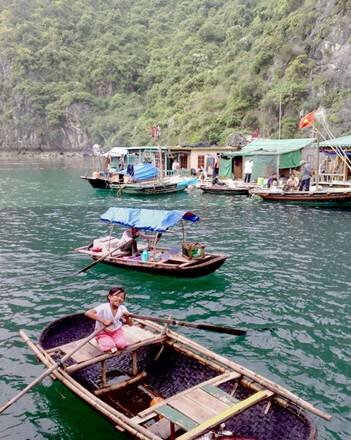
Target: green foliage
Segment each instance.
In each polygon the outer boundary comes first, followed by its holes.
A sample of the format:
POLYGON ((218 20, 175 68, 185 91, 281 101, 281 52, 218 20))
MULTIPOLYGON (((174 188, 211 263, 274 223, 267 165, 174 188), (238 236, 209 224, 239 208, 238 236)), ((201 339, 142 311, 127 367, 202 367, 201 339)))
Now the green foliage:
MULTIPOLYGON (((117 145, 149 142, 149 126, 156 122, 162 126, 162 143, 194 142, 202 140, 223 142, 233 130, 248 131, 257 128, 266 129, 272 134, 277 133, 280 99, 282 103, 282 136, 294 136, 300 108, 319 104, 314 97, 323 89, 323 104, 337 112, 345 98, 333 89, 333 78, 318 71, 317 61, 310 56, 326 36, 335 17, 327 17, 318 29, 314 29, 318 13, 315 0, 137 0, 81 0, 77 2, 65 0, 0 0, 0 89, 1 93, 0 120, 4 123, 29 120, 32 125, 50 134, 53 143, 67 123, 69 109, 77 106, 80 127, 90 134, 91 141, 117 145)), ((350 14, 349 0, 335 0, 335 13, 350 14)))

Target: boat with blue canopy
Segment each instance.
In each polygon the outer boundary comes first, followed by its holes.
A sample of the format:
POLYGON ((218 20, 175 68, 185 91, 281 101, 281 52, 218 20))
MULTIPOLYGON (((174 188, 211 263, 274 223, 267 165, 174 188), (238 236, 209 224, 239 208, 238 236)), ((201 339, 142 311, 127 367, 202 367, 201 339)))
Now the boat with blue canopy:
POLYGON ((89 256, 95 261, 121 268, 179 277, 200 277, 213 272, 223 264, 229 256, 224 254, 209 253, 203 243, 186 241, 184 222, 196 223, 200 220, 199 216, 189 211, 173 210, 158 210, 122 207, 112 207, 100 216, 100 221, 111 225, 110 234, 93 240, 90 244, 74 249, 78 253, 89 256), (166 233, 177 224, 181 224, 182 242, 169 247, 159 247, 159 242, 163 233, 166 233), (112 234, 114 225, 117 225, 128 228, 119 238, 112 234), (144 238, 146 245, 137 244, 137 238, 144 238))
POLYGON ((118 196, 122 195, 145 196, 166 194, 185 191, 190 186, 198 184, 197 178, 187 176, 175 175, 174 172, 168 169, 169 163, 169 150, 165 147, 130 147, 126 148, 116 147, 105 153, 96 152, 93 158, 94 162, 94 171, 87 175, 80 177, 88 181, 93 188, 98 189, 103 189, 116 190, 118 196))

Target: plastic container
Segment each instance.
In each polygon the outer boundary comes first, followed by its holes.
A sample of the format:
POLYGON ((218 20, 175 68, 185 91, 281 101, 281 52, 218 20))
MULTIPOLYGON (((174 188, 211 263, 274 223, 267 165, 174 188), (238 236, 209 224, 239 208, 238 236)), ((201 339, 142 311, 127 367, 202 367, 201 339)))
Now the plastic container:
POLYGON ((147 262, 149 258, 149 252, 145 249, 141 254, 141 261, 143 262, 147 262))

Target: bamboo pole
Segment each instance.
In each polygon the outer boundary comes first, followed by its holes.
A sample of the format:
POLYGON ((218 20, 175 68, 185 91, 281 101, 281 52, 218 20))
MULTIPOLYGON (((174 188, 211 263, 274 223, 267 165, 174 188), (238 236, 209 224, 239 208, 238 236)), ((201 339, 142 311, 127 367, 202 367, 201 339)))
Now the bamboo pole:
MULTIPOLYGON (((137 437, 142 440, 162 440, 162 439, 136 423, 106 403, 95 396, 63 370, 59 368, 52 373, 68 388, 79 397, 85 401, 112 421, 118 425, 118 427, 126 430, 137 437)), ((44 350, 33 343, 22 330, 20 334, 22 338, 40 360, 42 362, 49 368, 55 362, 44 350)))
POLYGON ((80 342, 76 347, 64 356, 62 358, 59 362, 55 362, 49 369, 45 371, 38 377, 32 382, 28 385, 19 393, 9 401, 0 408, 0 414, 6 410, 6 409, 12 405, 24 395, 32 388, 37 384, 41 382, 41 381, 52 373, 69 358, 76 352, 89 342, 93 338, 101 331, 100 327, 87 337, 80 342))
POLYGON ((94 394, 98 396, 109 392, 111 391, 115 391, 126 387, 139 381, 143 379, 147 376, 147 373, 144 371, 142 372, 136 376, 121 382, 102 387, 97 390, 94 391, 94 394))

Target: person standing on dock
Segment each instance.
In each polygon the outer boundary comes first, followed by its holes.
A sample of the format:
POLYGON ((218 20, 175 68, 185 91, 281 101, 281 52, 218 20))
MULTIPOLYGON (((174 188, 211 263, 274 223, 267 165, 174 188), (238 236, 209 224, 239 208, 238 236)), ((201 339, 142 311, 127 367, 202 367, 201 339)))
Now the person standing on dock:
POLYGON ((246 159, 244 165, 244 182, 248 183, 250 182, 253 169, 253 160, 249 159, 246 159))
POLYGON ((312 168, 310 164, 304 160, 302 160, 298 166, 302 167, 299 187, 299 191, 303 191, 305 188, 305 192, 310 190, 310 183, 312 175, 312 168))

